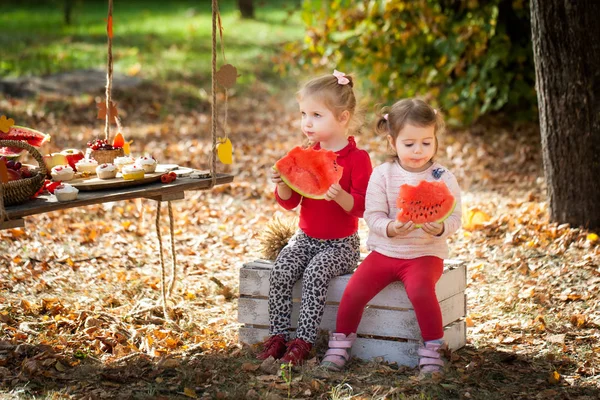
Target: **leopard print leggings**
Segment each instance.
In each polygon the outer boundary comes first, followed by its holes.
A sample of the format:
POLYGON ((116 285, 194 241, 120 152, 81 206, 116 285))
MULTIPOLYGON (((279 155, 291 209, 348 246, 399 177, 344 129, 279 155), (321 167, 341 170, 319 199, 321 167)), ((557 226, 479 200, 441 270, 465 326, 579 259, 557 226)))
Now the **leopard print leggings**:
POLYGON ((270 284, 268 304, 269 308, 270 330, 271 335, 283 334, 289 340, 289 330, 291 326, 292 302, 292 290, 295 283, 303 276, 303 282, 300 311, 296 336, 310 343, 315 343, 324 310, 328 288, 331 279, 337 276, 352 272, 357 265, 360 257, 360 241, 357 233, 341 239, 321 240, 307 236, 303 231, 299 230, 282 250, 276 260, 270 276, 270 284))

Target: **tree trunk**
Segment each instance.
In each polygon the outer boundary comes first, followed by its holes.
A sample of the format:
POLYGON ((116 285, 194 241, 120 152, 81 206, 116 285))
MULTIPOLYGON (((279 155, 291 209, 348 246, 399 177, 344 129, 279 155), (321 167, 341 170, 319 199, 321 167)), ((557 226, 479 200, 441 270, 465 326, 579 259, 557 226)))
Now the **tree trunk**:
POLYGON ((242 16, 242 18, 245 18, 254 19, 255 15, 254 14, 254 7, 253 0, 238 0, 238 6, 242 16))
POLYGON ((532 35, 536 75, 536 85, 539 108, 543 161, 547 185, 551 220, 592 229, 600 229, 600 125, 600 24, 597 19, 600 14, 600 1, 544 0, 531 0, 532 35))

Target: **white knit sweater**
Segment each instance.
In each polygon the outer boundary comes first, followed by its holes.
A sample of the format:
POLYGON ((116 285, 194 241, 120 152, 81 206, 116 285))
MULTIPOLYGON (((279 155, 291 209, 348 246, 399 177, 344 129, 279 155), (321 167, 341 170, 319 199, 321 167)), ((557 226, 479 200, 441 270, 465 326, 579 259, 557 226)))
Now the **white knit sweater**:
POLYGON ((461 202, 460 188, 454 175, 438 163, 434 163, 431 167, 424 171, 415 173, 407 171, 396 162, 387 162, 374 169, 369 181, 366 197, 366 207, 364 216, 369 228, 367 246, 370 251, 376 251, 386 256, 404 259, 411 259, 423 256, 436 256, 443 259, 448 258, 448 248, 446 238, 458 230, 461 224, 462 207, 461 202), (449 218, 444 221, 444 231, 441 236, 437 237, 427 234, 421 229, 417 229, 404 236, 398 236, 391 238, 387 236, 387 225, 395 219, 398 211, 396 204, 400 186, 404 184, 416 185, 423 180, 444 182, 457 201, 454 211, 449 218))

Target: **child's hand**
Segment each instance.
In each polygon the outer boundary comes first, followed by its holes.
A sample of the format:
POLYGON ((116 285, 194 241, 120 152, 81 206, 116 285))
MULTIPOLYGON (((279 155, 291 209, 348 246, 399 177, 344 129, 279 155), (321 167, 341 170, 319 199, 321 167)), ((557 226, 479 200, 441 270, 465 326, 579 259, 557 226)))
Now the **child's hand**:
POLYGON ((409 222, 404 223, 397 221, 393 221, 388 224, 388 236, 391 237, 400 236, 404 236, 413 231, 418 229, 412 221, 407 221, 409 222))
POLYGON ((324 199, 328 201, 334 200, 344 191, 339 184, 332 184, 325 195, 324 199))
POLYGON ((422 229, 427 233, 433 236, 437 236, 441 235, 444 231, 444 226, 443 222, 439 223, 432 222, 430 223, 426 223, 422 225, 422 229))
POLYGON ((285 186, 287 187, 287 185, 281 178, 280 174, 277 170, 273 169, 271 169, 271 181, 276 184, 280 187, 285 186))

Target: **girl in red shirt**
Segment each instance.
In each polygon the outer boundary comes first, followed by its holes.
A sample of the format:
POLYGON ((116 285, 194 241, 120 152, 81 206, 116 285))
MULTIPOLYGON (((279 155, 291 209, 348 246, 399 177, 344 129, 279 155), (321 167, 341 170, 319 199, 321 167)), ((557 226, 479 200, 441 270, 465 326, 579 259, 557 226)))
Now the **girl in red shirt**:
POLYGON ((358 218, 362 218, 365 207, 365 195, 372 167, 368 153, 357 148, 353 136, 348 136, 349 127, 355 115, 356 99, 354 94, 352 78, 335 70, 333 75, 327 75, 308 81, 299 92, 297 98, 302 119, 302 131, 314 148, 334 151, 338 155, 337 163, 343 167, 343 174, 338 184, 331 185, 323 200, 304 198, 284 183, 276 170, 272 172, 271 180, 276 184, 275 195, 279 204, 286 209, 290 210, 300 205, 299 229, 276 259, 270 278, 269 304, 270 334, 257 358, 265 359, 270 356, 295 365, 300 364, 309 357, 323 315, 329 282, 332 278, 352 271, 357 265, 360 255, 360 243, 358 235, 358 218), (288 342, 291 323, 293 285, 303 276, 301 307, 295 339, 288 342))

